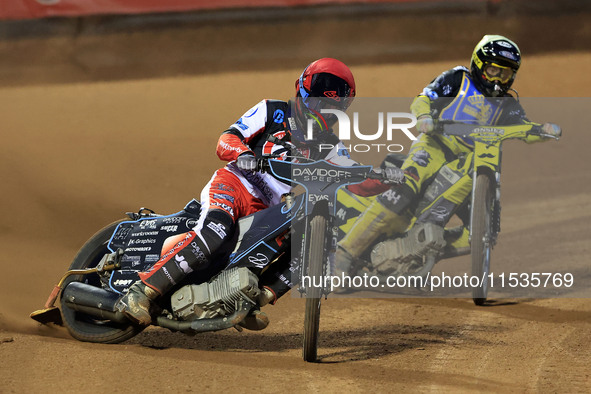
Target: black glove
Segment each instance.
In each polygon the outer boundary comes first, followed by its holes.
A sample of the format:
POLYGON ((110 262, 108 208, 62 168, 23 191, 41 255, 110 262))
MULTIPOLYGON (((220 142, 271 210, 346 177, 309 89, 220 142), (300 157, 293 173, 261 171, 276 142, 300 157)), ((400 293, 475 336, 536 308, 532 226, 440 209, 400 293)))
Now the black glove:
POLYGON ((236 159, 236 164, 238 168, 244 171, 255 171, 257 166, 257 161, 254 155, 250 152, 245 152, 238 156, 237 161, 236 159))

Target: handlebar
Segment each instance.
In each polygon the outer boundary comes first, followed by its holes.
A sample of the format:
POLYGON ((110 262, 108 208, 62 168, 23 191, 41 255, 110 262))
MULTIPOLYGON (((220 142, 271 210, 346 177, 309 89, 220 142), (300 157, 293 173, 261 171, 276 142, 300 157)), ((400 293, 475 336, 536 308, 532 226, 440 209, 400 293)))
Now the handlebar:
MULTIPOLYGON (((361 182, 367 179, 374 179, 386 183, 404 183, 406 179, 401 169, 397 167, 390 167, 390 170, 376 168, 362 174, 355 174, 352 172, 341 174, 341 178, 354 182, 361 182), (399 174, 395 174, 396 170, 398 170, 399 174), (389 177, 387 171, 391 173, 389 177)), ((285 156, 272 154, 259 157, 257 159, 256 171, 265 172, 271 172, 271 166, 269 161, 275 159, 284 159, 285 156)), ((286 174, 284 169, 281 178, 291 178, 290 174, 286 174)), ((305 163, 290 163, 286 162, 287 165, 300 166, 305 163)), ((349 167, 345 166, 341 168, 345 171, 348 169, 358 167, 356 166, 349 167)), ((303 158, 311 164, 315 162, 315 160, 303 158)), ((294 158, 301 159, 301 157, 287 156, 294 158)), ((337 169, 340 167, 336 165, 332 165, 337 169)))
MULTIPOLYGON (((406 181, 401 169, 397 168, 400 170, 400 174, 394 174, 398 176, 392 176, 388 177, 386 171, 388 170, 376 170, 369 172, 363 177, 356 179, 358 177, 350 176, 346 179, 355 180, 361 182, 366 179, 376 179, 383 182, 394 183, 403 183, 406 181)), ((290 142, 270 135, 266 139, 270 142, 285 147, 291 154, 283 157, 293 158, 299 161, 302 161, 310 163, 314 162, 315 160, 306 157, 298 152, 297 147, 290 142)), ((257 158, 256 171, 269 172, 270 167, 269 166, 268 160, 281 158, 281 156, 270 154, 257 158)))
POLYGON ((406 182, 406 178, 404 172, 401 168, 392 166, 393 167, 388 167, 394 171, 399 172, 396 174, 394 174, 389 177, 386 173, 386 170, 379 168, 373 170, 367 174, 366 179, 374 179, 387 184, 402 184, 406 182))
POLYGON ((527 124, 503 125, 496 126, 484 125, 479 125, 457 122, 446 120, 438 120, 435 126, 435 131, 439 132, 444 135, 462 137, 484 138, 487 140, 495 139, 500 140, 514 138, 526 137, 530 135, 546 138, 552 138, 557 140, 560 138, 553 135, 547 134, 542 132, 542 126, 527 124))

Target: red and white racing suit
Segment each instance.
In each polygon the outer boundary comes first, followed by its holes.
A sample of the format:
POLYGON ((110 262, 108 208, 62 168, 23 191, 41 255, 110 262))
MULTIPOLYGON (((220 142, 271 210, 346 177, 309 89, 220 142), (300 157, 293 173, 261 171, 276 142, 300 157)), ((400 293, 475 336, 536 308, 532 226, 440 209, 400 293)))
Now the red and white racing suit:
MULTIPOLYGON (((282 140, 289 133, 290 128, 297 127, 294 119, 289 117, 289 103, 275 100, 263 100, 248 111, 220 137, 217 148, 218 157, 222 160, 229 162, 225 167, 216 171, 210 181, 201 193, 201 201, 205 210, 220 209, 225 211, 235 220, 264 208, 281 203, 282 195, 289 192, 291 187, 267 172, 243 172, 236 165, 235 161, 240 154, 251 151, 257 158, 265 154, 278 154, 284 156, 288 154, 287 150, 284 146, 268 141, 267 136, 271 135, 282 140)), ((350 158, 343 143, 339 141, 330 150, 326 150, 323 159, 338 165, 353 165, 357 163, 350 158)), ((301 153, 306 157, 310 157, 310 149, 304 149, 301 153)))
MULTIPOLYGON (((216 171, 201 193, 201 214, 197 225, 179 242, 171 249, 162 254, 161 258, 148 272, 140 273, 141 280, 147 285, 163 294, 169 290, 188 274, 198 270, 219 271, 223 266, 212 267, 211 257, 221 245, 231 239, 235 222, 239 218, 280 203, 283 194, 290 192, 291 186, 268 173, 243 171, 237 167, 236 160, 241 153, 250 152, 259 157, 265 154, 274 154, 282 156, 286 160, 290 160, 288 148, 284 145, 268 141, 268 136, 289 140, 294 129, 298 128, 298 123, 291 113, 291 103, 274 100, 263 100, 249 110, 223 133, 218 141, 217 152, 220 159, 229 162, 226 166, 216 171)), ((335 136, 331 134, 333 144, 323 144, 325 151, 319 151, 317 147, 311 145, 297 150, 305 157, 325 160, 338 165, 355 165, 343 143, 335 136)))

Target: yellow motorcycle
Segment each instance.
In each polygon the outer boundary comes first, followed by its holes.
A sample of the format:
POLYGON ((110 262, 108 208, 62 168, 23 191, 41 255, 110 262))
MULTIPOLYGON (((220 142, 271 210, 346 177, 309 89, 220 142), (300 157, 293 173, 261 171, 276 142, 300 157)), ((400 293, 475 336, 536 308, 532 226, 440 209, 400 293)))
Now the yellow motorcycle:
MULTIPOLYGON (((475 305, 484 305, 489 289, 491 253, 500 231, 500 186, 502 142, 509 139, 523 139, 531 135, 559 139, 553 136, 542 133, 541 127, 528 124, 501 126, 487 126, 459 123, 440 122, 441 135, 469 138, 474 142, 474 150, 454 161, 443 166, 422 195, 409 226, 404 233, 387 234, 370 246, 362 257, 363 262, 355 274, 377 276, 383 284, 389 279, 401 277, 414 280, 414 288, 423 288, 428 285, 433 267, 442 259, 471 254, 471 275, 468 284, 475 305), (449 227, 427 221, 416 220, 421 217, 438 214, 432 203, 441 193, 442 187, 461 181, 456 171, 460 162, 470 176, 463 187, 471 187, 471 191, 455 213, 462 225, 449 227)), ((360 197, 343 188, 339 193, 337 215, 340 220, 339 227, 341 235, 349 230, 358 215, 366 209, 375 197, 360 197)), ((390 155, 387 159, 394 165, 401 166, 405 156, 390 155)))

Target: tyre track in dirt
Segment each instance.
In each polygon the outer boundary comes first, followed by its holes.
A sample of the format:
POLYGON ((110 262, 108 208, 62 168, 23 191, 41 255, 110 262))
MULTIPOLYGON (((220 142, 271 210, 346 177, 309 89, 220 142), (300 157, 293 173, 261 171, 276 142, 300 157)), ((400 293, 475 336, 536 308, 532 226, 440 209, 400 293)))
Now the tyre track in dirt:
MULTIPOLYGON (((464 316, 459 313, 453 313, 460 326, 458 332, 445 341, 426 368, 426 381, 429 381, 429 372, 460 373, 473 379, 475 386, 463 385, 457 381, 452 384, 441 384, 437 382, 420 386, 420 391, 492 391, 528 391, 543 392, 561 390, 560 386, 564 384, 578 392, 588 391, 591 387, 590 375, 585 364, 589 353, 578 354, 588 347, 589 336, 584 330, 589 327, 591 316, 588 312, 580 314, 576 312, 560 312, 564 300, 546 300, 559 308, 543 308, 532 304, 540 301, 529 301, 519 300, 502 302, 495 305, 475 310, 469 305, 469 301, 450 300, 448 304, 464 304, 464 316)), ((582 300, 576 300, 578 305, 583 306, 582 300)))

